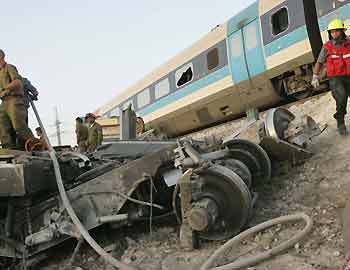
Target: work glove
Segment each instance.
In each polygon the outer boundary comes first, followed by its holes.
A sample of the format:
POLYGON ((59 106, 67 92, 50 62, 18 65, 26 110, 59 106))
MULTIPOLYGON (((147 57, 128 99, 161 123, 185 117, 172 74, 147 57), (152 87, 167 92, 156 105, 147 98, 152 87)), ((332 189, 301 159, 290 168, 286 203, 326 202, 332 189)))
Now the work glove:
POLYGON ((319 75, 314 74, 312 78, 312 80, 311 84, 314 88, 318 88, 320 86, 320 82, 319 75))

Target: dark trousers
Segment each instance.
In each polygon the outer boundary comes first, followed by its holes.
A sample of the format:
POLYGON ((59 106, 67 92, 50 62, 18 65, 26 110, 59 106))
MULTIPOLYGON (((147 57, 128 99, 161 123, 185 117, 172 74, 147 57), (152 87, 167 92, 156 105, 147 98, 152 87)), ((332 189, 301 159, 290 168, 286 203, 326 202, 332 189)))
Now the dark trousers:
POLYGON ((332 91, 332 94, 336 102, 336 114, 335 112, 334 117, 337 121, 341 122, 344 122, 344 117, 347 113, 347 106, 348 98, 350 95, 350 76, 340 76, 338 77, 334 77, 330 79, 330 87, 332 91))

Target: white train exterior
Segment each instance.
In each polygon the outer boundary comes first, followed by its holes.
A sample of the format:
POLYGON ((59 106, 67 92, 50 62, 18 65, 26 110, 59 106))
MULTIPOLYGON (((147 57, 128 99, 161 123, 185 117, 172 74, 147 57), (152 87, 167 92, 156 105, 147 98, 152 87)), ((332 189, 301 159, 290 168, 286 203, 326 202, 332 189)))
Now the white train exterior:
POLYGON ((97 114, 107 118, 119 115, 121 110, 131 104, 138 115, 143 117, 145 123, 172 137, 242 115, 246 110, 253 107, 261 109, 277 104, 281 99, 308 91, 312 74, 312 67, 323 43, 328 39, 327 26, 330 21, 336 18, 343 19, 350 28, 350 0, 260 0, 234 16, 227 22, 218 26, 200 40, 164 64, 111 101, 97 110, 97 114))

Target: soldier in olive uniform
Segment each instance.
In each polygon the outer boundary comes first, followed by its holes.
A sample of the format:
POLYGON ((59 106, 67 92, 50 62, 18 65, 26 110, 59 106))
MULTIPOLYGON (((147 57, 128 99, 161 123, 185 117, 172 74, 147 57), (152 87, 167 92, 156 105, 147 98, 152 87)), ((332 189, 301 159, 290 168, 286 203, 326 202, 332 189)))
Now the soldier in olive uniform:
POLYGON ((88 113, 85 118, 89 126, 88 136, 87 147, 87 152, 92 153, 90 152, 94 152, 97 148, 98 146, 102 144, 103 136, 102 132, 102 128, 99 124, 95 122, 96 118, 96 116, 94 114, 90 113, 88 113))
POLYGON ((86 152, 87 148, 88 134, 88 128, 83 122, 82 118, 78 117, 76 119, 76 130, 75 130, 79 152, 83 153, 86 152))
POLYGON ((23 142, 27 145, 31 145, 36 142, 36 140, 26 121, 28 116, 28 114, 23 87, 22 79, 15 66, 5 63, 5 53, 0 49, 0 97, 2 100, 0 107, 0 138, 3 148, 24 150, 24 145, 18 145, 18 142, 23 142))

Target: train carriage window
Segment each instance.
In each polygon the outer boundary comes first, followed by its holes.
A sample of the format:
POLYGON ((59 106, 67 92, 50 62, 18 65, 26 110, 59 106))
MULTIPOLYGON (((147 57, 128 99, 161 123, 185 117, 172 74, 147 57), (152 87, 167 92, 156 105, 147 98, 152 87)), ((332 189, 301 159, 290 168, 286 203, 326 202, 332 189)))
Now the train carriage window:
POLYGON ((271 17, 272 32, 275 36, 287 30, 289 26, 289 20, 288 9, 285 7, 283 7, 273 14, 271 17))
POLYGON ((170 92, 170 86, 169 79, 167 78, 161 81, 157 84, 155 86, 155 99, 158 99, 166 95, 170 92))
POLYGON ((215 69, 219 64, 219 55, 218 48, 213 48, 207 55, 207 67, 209 71, 215 69))
POLYGON ((138 109, 142 108, 150 103, 150 89, 148 88, 146 89, 137 95, 137 103, 138 109))
POLYGON ((185 85, 189 83, 193 80, 194 75, 193 70, 193 65, 194 64, 190 63, 186 65, 185 65, 175 72, 175 75, 176 85, 178 88, 185 85))
POLYGON ((245 30, 246 46, 247 50, 250 50, 256 48, 258 44, 257 35, 257 31, 256 24, 254 23, 250 24, 252 25, 247 26, 247 27, 245 30))
POLYGON ((235 35, 231 40, 231 44, 232 56, 235 57, 240 57, 242 53, 242 41, 241 36, 235 35))

